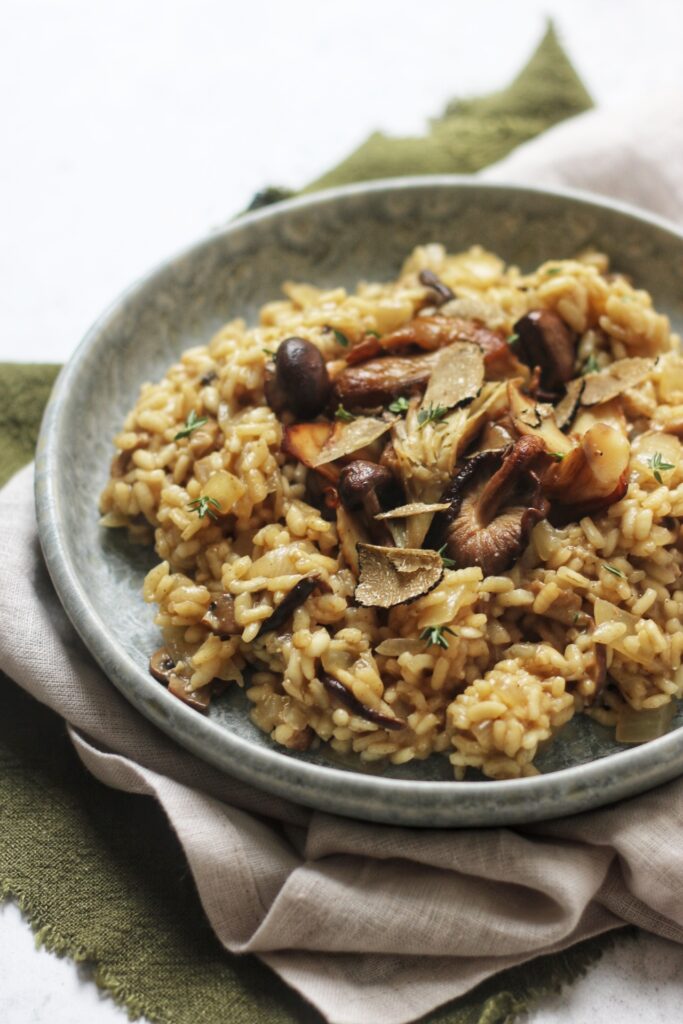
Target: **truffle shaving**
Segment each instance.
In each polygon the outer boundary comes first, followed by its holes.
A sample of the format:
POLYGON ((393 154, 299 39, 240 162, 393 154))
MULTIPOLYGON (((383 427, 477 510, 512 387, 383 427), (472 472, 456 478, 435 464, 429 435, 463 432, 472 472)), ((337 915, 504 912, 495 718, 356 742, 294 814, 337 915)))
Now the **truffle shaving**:
POLYGON ((429 592, 439 583, 444 571, 441 557, 436 551, 405 548, 389 548, 360 543, 358 547, 359 565, 359 582, 355 591, 355 598, 361 606, 388 608, 413 600, 429 592))
POLYGON ((379 438, 391 428, 392 420, 381 420, 370 417, 360 417, 349 423, 337 423, 331 435, 315 457, 311 465, 315 468, 346 456, 366 447, 379 438))
POLYGON ((478 344, 462 343, 443 349, 431 375, 423 400, 423 405, 450 409, 470 403, 480 392, 484 378, 484 359, 482 351, 478 344))
POLYGON ((608 401, 627 390, 640 384, 651 374, 655 366, 655 360, 639 357, 617 360, 602 372, 588 374, 585 378, 585 384, 581 397, 581 405, 590 406, 608 401))

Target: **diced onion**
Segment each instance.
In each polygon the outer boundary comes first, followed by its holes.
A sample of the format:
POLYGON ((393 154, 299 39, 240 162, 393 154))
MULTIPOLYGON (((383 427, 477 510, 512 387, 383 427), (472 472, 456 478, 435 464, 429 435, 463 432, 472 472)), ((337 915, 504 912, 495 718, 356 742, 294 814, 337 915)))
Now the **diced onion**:
POLYGON ((615 737, 618 742, 636 744, 656 739, 668 732, 672 721, 675 709, 674 701, 670 701, 666 704, 654 709, 635 710, 629 705, 624 705, 619 709, 615 737))

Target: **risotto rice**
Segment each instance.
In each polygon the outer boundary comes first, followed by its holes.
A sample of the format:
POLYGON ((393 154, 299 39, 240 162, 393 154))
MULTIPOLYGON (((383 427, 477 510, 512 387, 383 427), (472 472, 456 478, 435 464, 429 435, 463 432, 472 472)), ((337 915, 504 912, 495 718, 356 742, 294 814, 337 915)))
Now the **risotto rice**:
POLYGON ((144 600, 156 605, 165 646, 152 657, 151 670, 177 696, 202 709, 223 686, 245 686, 254 723, 280 745, 301 751, 322 744, 365 761, 401 764, 437 753, 449 758, 457 779, 473 768, 494 779, 533 775, 536 751, 578 712, 617 727, 617 738, 639 741, 665 731, 683 686, 683 593, 680 519, 683 515, 683 360, 667 319, 654 309, 649 295, 609 268, 606 256, 596 253, 547 262, 528 275, 479 247, 452 256, 433 243, 414 250, 392 283, 360 283, 354 293, 287 282, 283 299, 263 306, 257 326, 231 321, 205 345, 189 349, 159 383, 146 383, 115 441, 116 453, 100 505, 105 527, 125 527, 134 541, 153 544, 159 560, 144 582, 144 600))

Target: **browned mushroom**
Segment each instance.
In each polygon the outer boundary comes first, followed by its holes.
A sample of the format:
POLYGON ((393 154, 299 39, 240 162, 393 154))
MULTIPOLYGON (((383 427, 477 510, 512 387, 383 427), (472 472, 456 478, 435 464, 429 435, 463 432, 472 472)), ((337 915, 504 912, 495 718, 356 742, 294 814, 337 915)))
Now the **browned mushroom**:
POLYGON ((232 595, 224 593, 210 603, 209 608, 200 622, 206 626, 223 639, 242 633, 242 628, 237 624, 235 616, 235 601, 232 595))
POLYGON ((550 310, 533 310, 518 320, 514 326, 514 332, 519 338, 516 346, 519 358, 531 368, 539 366, 541 370, 541 386, 552 391, 571 379, 574 373, 576 337, 558 314, 550 310))
POLYGON ((453 292, 438 276, 435 272, 429 269, 423 269, 418 276, 420 283, 424 285, 428 290, 428 297, 432 304, 436 306, 440 306, 456 298, 453 292))
POLYGON ((330 696, 342 704, 355 715, 386 729, 397 730, 404 728, 407 723, 397 718, 392 718, 381 712, 363 705, 348 688, 338 680, 327 673, 321 672, 319 678, 330 696))
POLYGON ((266 399, 273 410, 279 413, 286 409, 302 419, 312 419, 324 409, 329 396, 330 382, 325 360, 316 346, 305 338, 291 337, 284 340, 278 347, 274 362, 267 367, 265 389, 266 399))
POLYGON ((389 468, 364 460, 355 460, 342 469, 339 480, 338 491, 340 500, 348 511, 364 510, 366 517, 366 525, 370 538, 377 544, 389 545, 393 543, 391 533, 384 524, 375 519, 383 511, 383 497, 398 489, 389 468))
POLYGON ((258 637, 278 629, 292 616, 296 609, 302 605, 314 591, 323 588, 329 589, 316 573, 300 579, 274 610, 268 618, 263 621, 257 634, 258 637))
POLYGON ((333 400, 342 404, 346 410, 371 409, 387 405, 397 397, 421 394, 425 389, 439 355, 438 350, 420 355, 377 358, 346 367, 333 381, 333 400))
POLYGON ((171 675, 176 665, 176 661, 167 647, 160 647, 151 657, 149 663, 149 670, 152 676, 160 682, 168 684, 171 675))
POLYGON ((495 575, 510 568, 525 549, 534 525, 548 514, 549 504, 540 494, 539 472, 549 459, 543 442, 539 437, 523 436, 507 449, 483 451, 471 458, 455 477, 444 496, 450 503, 450 510, 436 515, 426 543, 438 548, 445 542, 448 556, 458 568, 478 565, 485 575, 495 575))
POLYGON ((177 662, 167 647, 162 647, 151 656, 149 664, 149 669, 154 678, 165 684, 170 692, 195 710, 204 711, 208 708, 211 697, 211 684, 195 690, 189 690, 189 677, 176 671, 177 662))

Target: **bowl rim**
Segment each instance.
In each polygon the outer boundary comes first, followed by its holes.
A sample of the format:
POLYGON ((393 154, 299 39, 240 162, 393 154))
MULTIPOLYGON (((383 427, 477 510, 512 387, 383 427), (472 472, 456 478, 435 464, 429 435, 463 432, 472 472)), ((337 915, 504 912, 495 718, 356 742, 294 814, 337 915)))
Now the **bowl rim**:
POLYGON ((622 798, 668 780, 683 772, 683 729, 677 729, 649 743, 545 774, 515 779, 480 781, 431 781, 396 779, 301 760, 276 747, 261 746, 196 713, 151 679, 108 634, 105 621, 95 612, 69 553, 58 483, 61 442, 69 393, 85 357, 120 309, 144 287, 152 285, 173 265, 192 258, 230 234, 261 222, 279 219, 289 213, 335 203, 355 195, 445 188, 519 193, 572 202, 591 209, 612 211, 668 234, 683 246, 683 231, 673 223, 621 201, 606 199, 586 191, 483 180, 471 175, 420 175, 376 180, 337 187, 289 199, 241 215, 160 262, 129 285, 94 322, 58 375, 42 420, 36 455, 35 496, 38 529, 43 555, 56 592, 77 633, 112 683, 145 717, 182 746, 229 775, 284 798, 332 813, 395 824, 429 827, 448 827, 492 824, 490 808, 496 806, 495 824, 525 823, 571 814, 622 798), (612 782, 605 782, 606 764, 611 770, 612 782))

